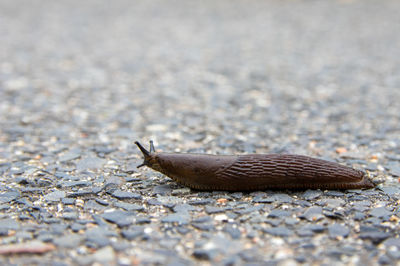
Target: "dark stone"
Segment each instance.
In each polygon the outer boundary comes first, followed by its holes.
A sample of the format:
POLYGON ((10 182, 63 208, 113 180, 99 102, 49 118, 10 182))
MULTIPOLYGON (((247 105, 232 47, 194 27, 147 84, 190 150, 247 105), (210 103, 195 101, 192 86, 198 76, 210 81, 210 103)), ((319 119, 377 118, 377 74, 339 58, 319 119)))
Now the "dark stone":
POLYGON ((206 213, 211 214, 224 212, 228 210, 230 210, 230 208, 228 207, 218 207, 210 206, 206 206, 205 209, 206 213))
POLYGON ((58 171, 54 174, 57 178, 61 179, 70 180, 79 180, 79 178, 72 176, 64 172, 58 171))
POLYGON ((117 211, 106 212, 100 215, 102 218, 109 222, 116 224, 120 227, 128 226, 129 225, 133 223, 134 219, 133 215, 130 213, 123 211, 115 210, 117 211))
POLYGON ((375 216, 373 217, 383 218, 387 218, 391 216, 392 214, 392 212, 388 210, 384 207, 377 207, 379 208, 375 208, 370 211, 370 215, 375 216))
POLYGON ((72 150, 64 154, 59 158, 59 162, 66 162, 76 159, 80 158, 81 154, 81 151, 77 149, 76 150, 72 150))
POLYGON ((392 259, 397 260, 397 261, 400 260, 400 250, 397 249, 395 250, 388 249, 386 254, 392 259))
POLYGON ((131 176, 127 176, 129 177, 125 177, 125 182, 140 183, 142 182, 142 179, 133 177, 131 176))
POLYGON ((330 190, 328 191, 327 191, 323 194, 326 196, 338 197, 342 198, 346 195, 344 193, 339 191, 330 190))
POLYGON ((391 234, 384 232, 376 230, 376 231, 365 232, 361 232, 359 236, 359 238, 364 239, 362 240, 368 239, 370 240, 376 245, 380 243, 391 236, 391 234))
POLYGON ((266 233, 270 234, 274 236, 287 237, 293 234, 292 230, 289 229, 285 227, 271 227, 269 228, 265 228, 262 230, 266 233))
POLYGON ((393 238, 389 238, 385 240, 382 244, 387 248, 391 247, 392 246, 397 247, 398 250, 400 250, 400 238, 396 238, 392 237, 393 238))
POLYGON ((284 220, 285 224, 288 225, 294 226, 295 225, 299 223, 298 219, 290 217, 286 217, 284 220))
MULTIPOLYGON (((11 167, 11 164, 9 163, 1 163, 0 166, 0 175, 2 175, 8 171, 11 167)), ((0 156, 2 155, 0 152, 0 156)))
POLYGON ((209 205, 214 203, 214 200, 210 199, 199 199, 201 200, 197 200, 189 201, 188 204, 196 206, 197 205, 209 205))
POLYGON ((380 190, 381 190, 386 194, 390 196, 396 195, 400 194, 400 188, 396 187, 381 187, 380 190))
POLYGON ((304 243, 300 245, 300 248, 307 249, 314 249, 316 247, 315 244, 311 243, 304 243))
POLYGON ((172 189, 170 185, 168 184, 164 185, 160 185, 153 187, 153 193, 162 195, 166 195, 171 193, 172 191, 172 189))
POLYGON ((104 190, 104 187, 98 186, 92 186, 92 192, 95 196, 96 195, 104 190))
POLYGON ((17 191, 7 191, 9 192, 0 193, 0 204, 4 203, 8 203, 16 199, 20 196, 20 193, 17 191))
POLYGON ((334 248, 332 249, 327 250, 326 254, 330 257, 335 258, 335 260, 340 260, 340 259, 344 254, 345 256, 345 254, 342 250, 334 248))
POLYGON ((118 235, 116 232, 106 229, 100 227, 96 227, 90 229, 85 232, 86 244, 88 246, 94 248, 98 248, 106 246, 110 244, 110 237, 117 237, 118 235))
POLYGON ((100 204, 104 206, 108 206, 109 204, 109 202, 105 200, 98 198, 96 198, 95 201, 100 204))
MULTIPOLYGON (((239 209, 235 209, 235 211, 233 212, 240 214, 240 215, 252 213, 256 213, 257 212, 263 208, 263 206, 259 205, 257 206, 250 206, 239 209)), ((229 207, 225 207, 225 210, 231 209, 229 207)), ((207 211, 207 206, 206 208, 206 213, 207 211)))
POLYGON ((393 165, 395 164, 391 165, 390 170, 391 174, 394 176, 400 177, 400 164, 399 163, 395 165, 393 165))
POLYGON ((68 197, 73 197, 71 198, 86 196, 95 194, 97 193, 94 193, 92 189, 81 189, 77 191, 76 192, 70 193, 69 192, 68 197))
POLYGON ((118 201, 119 202, 115 202, 114 205, 116 207, 124 209, 128 211, 143 211, 144 209, 144 207, 140 205, 136 204, 134 204, 118 201))
POLYGON ((137 199, 137 200, 142 198, 140 194, 126 191, 119 190, 115 190, 111 193, 110 193, 112 196, 116 198, 121 200, 126 199, 137 199))
MULTIPOLYGON (((67 229, 68 227, 68 225, 66 224, 56 223, 54 223, 50 225, 50 232, 51 232, 56 235, 63 235, 67 229)), ((59 220, 58 222, 60 222, 59 220)))
POLYGON ((45 195, 44 198, 47 201, 57 202, 59 201, 66 196, 66 193, 63 191, 55 190, 57 191, 54 191, 50 193, 45 195))
POLYGON ((4 205, 0 205, 0 211, 4 211, 10 209, 10 205, 8 204, 2 204, 4 205))
POLYGON ((77 232, 86 228, 84 225, 77 223, 75 223, 70 226, 72 227, 70 227, 73 232, 77 232))
POLYGON ((20 226, 18 222, 13 219, 9 218, 4 218, 6 219, 0 219, 0 230, 18 230, 20 226))
POLYGON ((45 242, 53 242, 54 240, 54 235, 53 235, 48 232, 39 232, 39 236, 38 234, 37 239, 38 240, 45 242))
MULTIPOLYGON (((53 242, 56 245, 60 247, 67 248, 74 248, 78 247, 83 240, 83 238, 81 235, 73 234, 67 234, 69 235, 62 236, 54 239, 53 242)), ((42 241, 44 241, 43 239, 42 241)))
POLYGON ((81 172, 84 171, 91 169, 94 170, 102 168, 102 167, 105 162, 105 160, 97 157, 89 157, 80 160, 76 163, 76 167, 77 171, 81 172))
POLYGON ((78 213, 74 211, 69 211, 71 212, 64 212, 62 216, 63 219, 68 220, 76 220, 78 217, 78 213))
POLYGON ((230 194, 231 197, 238 200, 242 198, 243 197, 243 193, 241 192, 234 192, 230 194))
POLYGON ((174 202, 170 202, 166 201, 168 202, 163 202, 162 205, 163 206, 167 208, 172 209, 176 204, 174 202))
POLYGON ((340 211, 323 211, 323 214, 327 217, 328 217, 332 219, 344 219, 345 217, 345 216, 344 212, 340 211))
POLYGON ((100 211, 108 209, 107 208, 107 207, 98 203, 97 201, 93 200, 87 200, 89 201, 85 201, 84 205, 84 209, 87 210, 96 210, 100 211))
POLYGON ((108 177, 104 185, 104 189, 108 192, 106 193, 110 193, 118 188, 122 183, 122 182, 121 178, 115 175, 112 175, 108 177))
POLYGON ((176 223, 181 225, 188 224, 189 222, 189 216, 185 214, 174 213, 176 214, 171 214, 162 218, 161 221, 161 222, 166 223, 176 223))
POLYGON ((143 230, 139 230, 127 229, 125 230, 121 230, 121 235, 125 238, 130 241, 135 239, 144 235, 144 234, 143 230))
POLYGON ((209 216, 200 216, 202 217, 195 218, 191 221, 194 223, 198 223, 211 222, 212 220, 213 219, 209 216))
POLYGON ((203 249, 196 249, 195 251, 194 249, 193 255, 196 259, 203 260, 207 260, 211 261, 217 256, 218 252, 214 249, 207 250, 203 249))
POLYGON ((386 219, 375 217, 370 217, 364 221, 366 222, 364 223, 369 223, 375 225, 377 227, 379 227, 384 220, 388 220, 386 219))
POLYGON ((291 203, 293 202, 293 198, 287 194, 276 193, 269 197, 273 199, 272 203, 273 202, 280 203, 291 203))
POLYGON ((30 220, 31 218, 31 217, 25 214, 20 214, 19 216, 19 220, 23 221, 24 220, 30 220))
POLYGON ((151 220, 147 217, 141 217, 137 216, 134 221, 137 224, 146 224, 151 223, 151 220))
POLYGON ((108 237, 101 235, 97 235, 99 236, 94 236, 86 237, 86 245, 91 248, 99 248, 107 246, 110 244, 110 240, 108 237))
POLYGON ((305 230, 309 230, 316 233, 323 233, 321 232, 325 231, 326 227, 322 225, 318 224, 309 224, 304 226, 300 229, 305 230))
POLYGON ((156 199, 152 198, 147 200, 147 204, 151 205, 160 206, 162 205, 162 203, 156 199))
POLYGON ((350 232, 349 228, 340 224, 333 224, 329 226, 328 227, 329 236, 332 238, 342 237, 346 237, 348 236, 350 232))
POLYGON ((350 200, 355 201, 360 201, 367 200, 368 198, 367 196, 359 195, 353 195, 355 196, 351 196, 350 199, 350 200))
POLYGON ((330 199, 321 200, 317 202, 322 204, 319 205, 326 206, 326 208, 332 209, 337 208, 343 206, 346 202, 344 200, 340 199, 332 198, 328 198, 330 199))
POLYGON ((188 204, 178 204, 174 206, 173 209, 174 212, 186 212, 193 211, 197 210, 197 208, 192 206, 188 204))
POLYGON ((360 221, 365 219, 366 215, 364 213, 360 212, 358 212, 358 211, 354 213, 354 218, 352 218, 356 221, 360 221))
POLYGON ((249 248, 251 249, 246 249, 239 252, 238 254, 244 261, 249 263, 254 262, 260 262, 262 258, 262 256, 256 248, 249 248))
POLYGON ((34 194, 32 193, 42 194, 43 190, 43 188, 33 187, 23 187, 25 188, 21 188, 20 191, 20 192, 25 193, 30 193, 34 194))
POLYGON ((296 232, 297 234, 297 235, 304 238, 307 237, 312 237, 315 233, 310 230, 299 229, 298 228, 296 232))
POLYGON ((19 176, 15 178, 15 182, 18 184, 22 185, 26 185, 30 184, 33 185, 31 181, 31 179, 30 181, 27 177, 21 176, 19 176))
POLYGON ((197 229, 204 231, 214 231, 215 229, 214 225, 210 223, 192 223, 192 226, 197 229))
POLYGON ((376 171, 378 170, 377 165, 377 163, 368 163, 365 168, 365 170, 372 171, 376 171))
POLYGON ((57 183, 57 188, 62 188, 85 187, 92 186, 92 182, 88 181, 61 181, 57 183))
POLYGON ((378 259, 378 263, 384 265, 388 265, 393 263, 392 259, 386 255, 384 254, 385 255, 381 255, 378 259))
MULTIPOLYGON (((132 247, 130 243, 127 241, 123 241, 122 240, 115 242, 111 242, 111 245, 116 252, 122 252, 126 250, 131 248, 132 247)), ((121 263, 117 264, 120 266, 124 266, 128 264, 121 263)))
POLYGON ((240 257, 236 255, 230 256, 228 256, 221 261, 221 265, 228 266, 240 265, 240 257))
POLYGON ((68 205, 74 205, 75 203, 75 199, 73 198, 62 198, 61 201, 63 204, 68 205))
POLYGON ((302 196, 305 200, 312 200, 318 198, 322 195, 322 191, 320 190, 312 190, 308 189, 310 190, 305 191, 302 196))
POLYGON ((296 200, 295 203, 296 204, 304 208, 305 207, 309 207, 313 205, 309 202, 304 200, 296 200))
POLYGON ((292 213, 289 211, 277 209, 275 209, 271 211, 268 215, 268 217, 275 218, 280 218, 290 216, 292 213))
POLYGON ((364 212, 370 209, 369 206, 370 208, 371 203, 367 201, 358 201, 360 202, 355 202, 352 209, 357 211, 364 212))
POLYGON ((226 225, 223 230, 224 231, 228 233, 231 237, 233 239, 239 239, 241 237, 241 233, 239 229, 236 227, 231 226, 233 225, 226 225))
POLYGON ((277 225, 281 224, 282 220, 281 219, 271 218, 267 218, 269 219, 265 219, 264 222, 273 226, 274 227, 279 226, 277 225))
POLYGON ((177 228, 177 232, 183 235, 184 235, 192 231, 192 230, 186 227, 181 226, 177 228))
POLYGON ((301 263, 305 263, 307 261, 307 257, 305 255, 301 254, 296 256, 293 258, 297 261, 295 262, 301 263))
POLYGON ((308 208, 303 214, 298 217, 303 218, 304 218, 308 220, 309 221, 316 221, 320 220, 324 217, 322 213, 323 210, 322 207, 317 206, 313 206, 313 207, 308 208))
POLYGON ((4 228, 0 228, 0 235, 1 237, 8 236, 9 232, 8 229, 4 228))
POLYGON ((117 150, 116 148, 103 146, 95 146, 97 147, 93 147, 92 150, 97 153, 102 155, 106 155, 111 153, 117 150))
POLYGON ((275 198, 271 197, 259 196, 255 196, 257 197, 254 197, 252 201, 255 203, 273 203, 275 200, 275 198))

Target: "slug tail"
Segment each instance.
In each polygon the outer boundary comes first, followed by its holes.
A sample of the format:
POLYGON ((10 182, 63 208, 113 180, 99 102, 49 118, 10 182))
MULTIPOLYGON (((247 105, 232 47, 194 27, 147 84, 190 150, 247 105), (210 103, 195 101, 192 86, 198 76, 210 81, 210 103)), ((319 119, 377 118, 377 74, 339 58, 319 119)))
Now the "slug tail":
POLYGON ((150 152, 143 147, 138 141, 135 141, 135 143, 141 151, 142 152, 144 156, 144 160, 142 164, 138 165, 137 168, 144 167, 142 166, 147 166, 149 165, 149 161, 151 157, 151 153, 154 152, 154 146, 152 141, 150 141, 150 152))

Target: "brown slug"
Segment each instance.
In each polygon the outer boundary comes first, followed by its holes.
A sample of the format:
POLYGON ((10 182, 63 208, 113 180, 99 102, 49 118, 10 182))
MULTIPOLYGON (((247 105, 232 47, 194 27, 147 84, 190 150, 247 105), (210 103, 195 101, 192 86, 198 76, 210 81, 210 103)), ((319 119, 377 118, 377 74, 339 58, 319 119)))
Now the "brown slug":
POLYGON ((166 175, 182 185, 199 190, 212 190, 243 191, 273 189, 350 189, 373 188, 374 184, 363 171, 358 170, 332 162, 301 155, 281 154, 267 154, 223 155, 165 153, 156 153, 152 141, 150 141, 150 151, 146 150, 138 141, 134 142, 144 154, 144 162, 137 167, 147 166, 166 175))

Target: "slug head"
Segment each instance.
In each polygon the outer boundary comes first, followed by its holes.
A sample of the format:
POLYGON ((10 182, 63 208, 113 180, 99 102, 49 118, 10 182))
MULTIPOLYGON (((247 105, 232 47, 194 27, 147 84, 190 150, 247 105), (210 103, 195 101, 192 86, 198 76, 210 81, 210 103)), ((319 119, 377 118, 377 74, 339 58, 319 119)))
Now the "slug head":
POLYGON ((143 163, 136 167, 139 168, 145 166, 147 166, 156 170, 159 170, 157 169, 158 164, 156 159, 154 146, 153 141, 150 141, 150 151, 146 150, 137 140, 135 143, 139 148, 143 154, 144 155, 144 159, 143 163))

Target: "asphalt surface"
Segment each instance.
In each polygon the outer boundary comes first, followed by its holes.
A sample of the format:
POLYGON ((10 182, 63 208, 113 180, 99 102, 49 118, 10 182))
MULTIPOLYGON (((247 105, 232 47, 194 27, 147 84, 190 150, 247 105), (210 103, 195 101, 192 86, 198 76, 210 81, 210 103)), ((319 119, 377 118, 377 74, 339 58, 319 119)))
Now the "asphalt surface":
POLYGON ((4 265, 89 265, 93 264, 128 265, 194 265, 284 265, 305 264, 344 265, 395 264, 400 260, 399 219, 400 177, 400 1, 343 1, 106 1, 0 1, 0 263, 4 265), (330 160, 368 171, 378 187, 368 190, 328 191, 261 191, 249 193, 201 192, 188 189, 149 169, 136 169, 143 159, 133 142, 137 140, 147 144, 151 138, 159 151, 223 154, 266 153, 297 153, 330 160))

